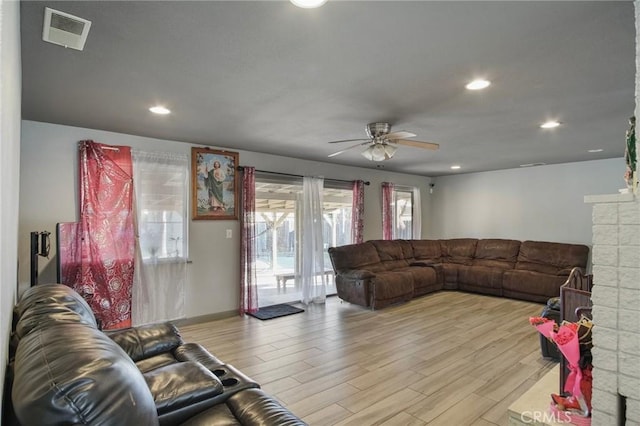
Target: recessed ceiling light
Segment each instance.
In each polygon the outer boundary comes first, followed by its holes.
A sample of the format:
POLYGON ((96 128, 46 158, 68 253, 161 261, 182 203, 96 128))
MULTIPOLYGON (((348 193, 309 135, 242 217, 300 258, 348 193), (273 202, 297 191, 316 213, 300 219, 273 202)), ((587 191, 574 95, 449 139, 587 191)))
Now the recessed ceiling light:
POLYGON ((601 152, 604 150, 602 149, 589 149, 588 152, 591 153, 596 153, 601 152))
POLYGON ((461 168, 461 166, 459 165, 454 165, 450 167, 453 170, 457 170, 461 168))
POLYGON ((159 105, 148 108, 150 109, 148 110, 155 114, 164 115, 169 114, 171 111, 165 107, 160 105, 159 105))
POLYGON ((468 83, 465 87, 469 90, 481 90, 488 87, 491 83, 490 81, 483 79, 477 79, 468 83))
POLYGON ((541 128, 546 129, 550 129, 555 128, 560 126, 562 124, 558 121, 553 120, 549 120, 540 125, 541 128))
POLYGON ((317 8, 323 5, 328 1, 326 0, 290 0, 293 5, 303 8, 317 8))

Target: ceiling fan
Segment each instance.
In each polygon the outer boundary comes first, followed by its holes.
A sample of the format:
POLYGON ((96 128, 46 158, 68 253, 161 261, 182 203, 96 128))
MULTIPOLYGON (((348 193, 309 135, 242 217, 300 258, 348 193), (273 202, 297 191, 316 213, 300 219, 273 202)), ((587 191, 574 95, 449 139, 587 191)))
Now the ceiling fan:
POLYGON ((405 131, 390 132, 392 126, 388 123, 380 122, 366 124, 365 129, 368 139, 351 139, 332 141, 328 143, 337 143, 361 141, 365 141, 328 155, 328 157, 333 157, 341 154, 349 150, 365 145, 369 145, 361 154, 370 161, 383 161, 392 158, 397 149, 397 145, 402 145, 426 149, 435 150, 439 149, 439 144, 428 142, 415 141, 405 139, 415 137, 416 134, 405 131))

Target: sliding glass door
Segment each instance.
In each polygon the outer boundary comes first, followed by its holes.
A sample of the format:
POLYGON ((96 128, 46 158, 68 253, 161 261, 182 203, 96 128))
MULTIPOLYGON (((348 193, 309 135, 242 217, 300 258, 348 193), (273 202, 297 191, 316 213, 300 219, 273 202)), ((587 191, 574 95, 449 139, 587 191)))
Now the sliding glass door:
MULTIPOLYGON (((296 302, 301 300, 299 244, 299 237, 304 231, 301 227, 297 203, 302 190, 302 179, 258 173, 256 175, 256 266, 259 306, 267 306, 279 303, 296 302)), ((328 285, 327 294, 335 294, 336 290, 331 264, 326 249, 331 246, 349 244, 351 237, 351 218, 352 192, 348 183, 341 188, 325 180, 325 187, 323 193, 323 231, 325 262, 325 271, 328 285)))

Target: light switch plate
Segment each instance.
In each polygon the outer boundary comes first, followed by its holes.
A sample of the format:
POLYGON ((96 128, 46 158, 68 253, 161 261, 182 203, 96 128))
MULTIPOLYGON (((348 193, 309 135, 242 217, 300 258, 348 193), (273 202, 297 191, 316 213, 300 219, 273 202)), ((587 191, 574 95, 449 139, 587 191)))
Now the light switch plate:
POLYGON ((232 238, 232 229, 227 229, 226 232, 226 238, 228 239, 232 238))

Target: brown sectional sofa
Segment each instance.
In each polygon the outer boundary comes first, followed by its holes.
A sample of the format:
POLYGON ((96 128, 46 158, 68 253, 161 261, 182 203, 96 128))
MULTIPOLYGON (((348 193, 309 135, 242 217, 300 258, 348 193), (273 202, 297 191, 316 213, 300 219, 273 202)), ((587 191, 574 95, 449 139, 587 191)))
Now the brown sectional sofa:
POLYGON ((489 239, 458 238, 435 240, 373 240, 362 243, 329 248, 328 252, 335 272, 338 296, 346 301, 375 309, 410 300, 415 297, 441 290, 459 290, 544 303, 550 298, 559 296, 559 288, 566 280, 573 266, 586 269, 590 249, 583 245, 548 242, 489 239))

